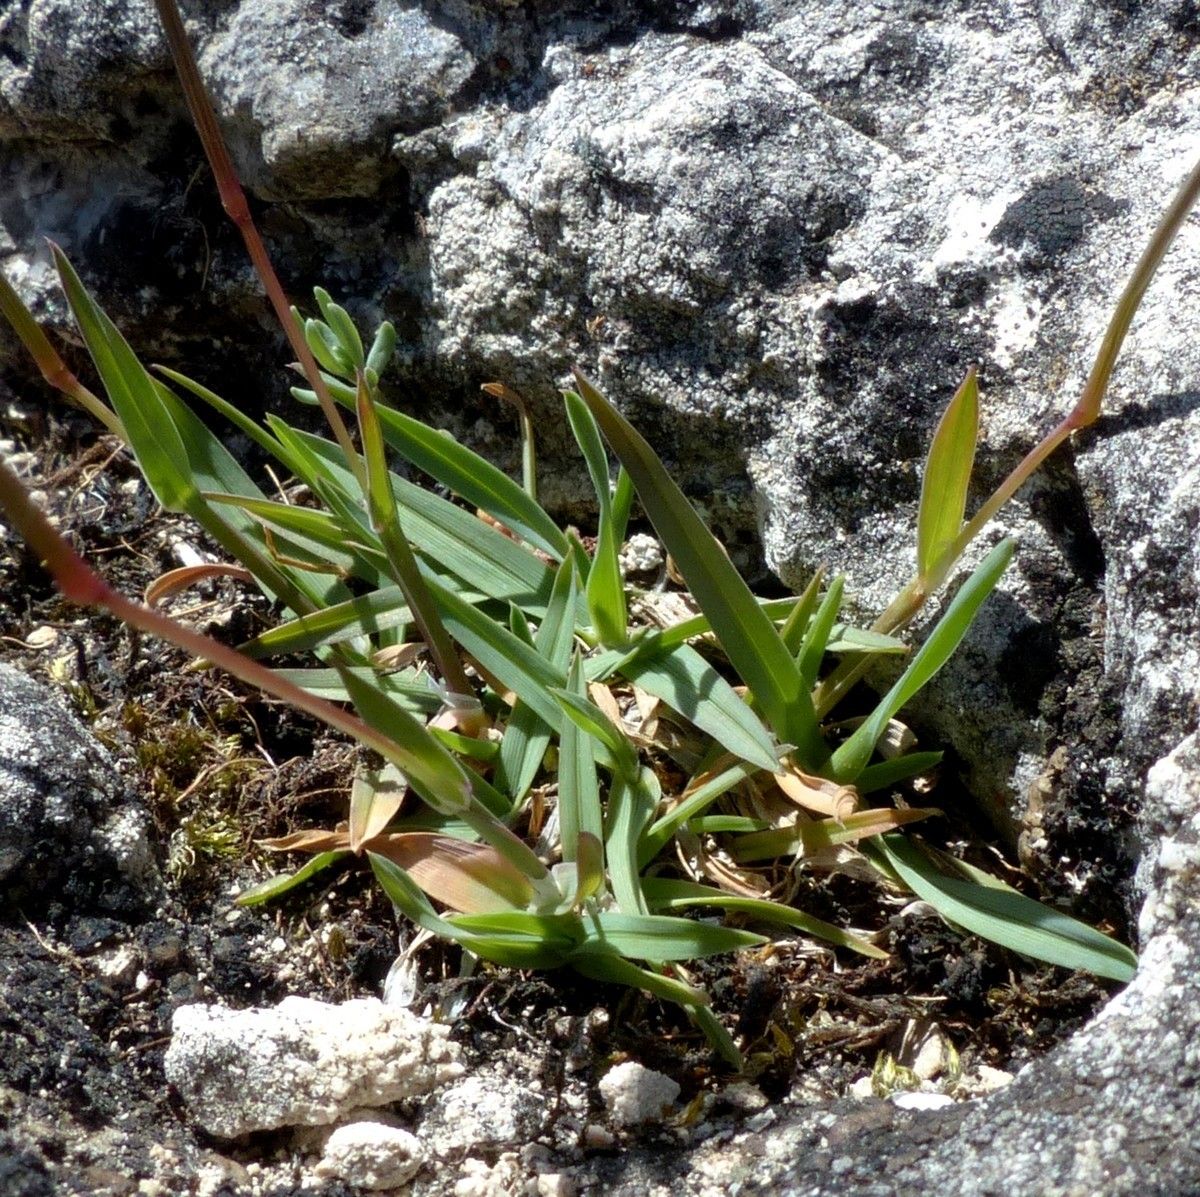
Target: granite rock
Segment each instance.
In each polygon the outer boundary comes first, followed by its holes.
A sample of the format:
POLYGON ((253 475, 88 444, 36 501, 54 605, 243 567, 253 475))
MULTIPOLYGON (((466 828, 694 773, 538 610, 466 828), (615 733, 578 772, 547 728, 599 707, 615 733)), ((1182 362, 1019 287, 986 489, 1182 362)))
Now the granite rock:
POLYGON ((460 1074, 457 1046, 448 1039, 448 1028, 372 999, 355 999, 335 1005, 293 995, 272 1008, 237 1010, 199 1005, 181 1007, 174 1015, 171 1041, 165 1060, 166 1077, 180 1094, 193 1120, 209 1133, 229 1140, 263 1129, 329 1124, 357 1110, 383 1107, 405 1098, 425 1095, 460 1074))
POLYGON ((152 849, 150 820, 145 808, 128 793, 112 759, 51 689, 9 666, 0 663, 0 887, 9 901, 19 902, 31 916, 52 902, 122 914, 139 911, 161 894, 161 881, 152 849))

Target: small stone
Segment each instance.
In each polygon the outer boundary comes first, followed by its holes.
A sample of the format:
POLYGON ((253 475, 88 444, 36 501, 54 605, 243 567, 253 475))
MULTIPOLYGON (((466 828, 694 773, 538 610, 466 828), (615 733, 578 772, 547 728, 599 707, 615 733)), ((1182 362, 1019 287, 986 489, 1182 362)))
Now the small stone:
POLYGON ((362 1189, 375 1190, 396 1188, 407 1183, 423 1166, 425 1155, 421 1141, 409 1131, 374 1121, 359 1121, 340 1126, 329 1136, 321 1159, 314 1169, 314 1174, 323 1179, 339 1179, 362 1189))
POLYGON ((422 1132, 432 1154, 441 1157, 460 1156, 464 1151, 513 1147, 532 1140, 538 1133, 546 1113, 546 1099, 540 1087, 504 1070, 477 1072, 454 1082, 436 1094, 427 1107, 422 1123, 422 1132))
POLYGON ((138 952, 132 945, 126 944, 98 954, 93 958, 92 963, 100 977, 116 986, 125 986, 135 979, 139 962, 138 952))
POLYGON ((615 1142, 615 1136, 606 1128, 598 1124, 593 1123, 587 1125, 582 1132, 582 1142, 585 1147, 595 1150, 604 1150, 610 1148, 615 1142))
POLYGON ((226 1139, 285 1126, 320 1125, 336 1122, 355 1110, 385 1106, 400 1100, 426 1095, 461 1074, 457 1045, 450 1040, 448 1027, 372 999, 358 999, 333 1005, 293 995, 274 1007, 236 1011, 207 1005, 185 1005, 174 1013, 172 1040, 165 1057, 165 1074, 180 1094, 193 1119, 209 1133, 226 1139))
POLYGON ((599 1083, 600 1092, 612 1121, 618 1126, 629 1127, 662 1119, 672 1107, 680 1092, 680 1086, 672 1079, 633 1061, 626 1061, 609 1070, 599 1083))
POLYGON ((536 1179, 535 1190, 537 1197, 574 1197, 576 1190, 575 1184, 571 1177, 562 1172, 549 1172, 540 1174, 536 1179))
POLYGON ((627 574, 647 574, 658 570, 666 560, 662 546, 656 538, 644 533, 634 533, 622 547, 619 554, 619 560, 622 571, 627 574))

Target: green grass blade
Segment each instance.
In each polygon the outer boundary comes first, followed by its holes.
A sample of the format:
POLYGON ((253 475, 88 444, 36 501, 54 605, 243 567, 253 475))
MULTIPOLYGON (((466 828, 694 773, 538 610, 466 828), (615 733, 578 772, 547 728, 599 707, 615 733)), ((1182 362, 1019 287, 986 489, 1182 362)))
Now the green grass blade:
POLYGON ((628 680, 664 702, 672 709, 712 737, 726 750, 771 772, 778 768, 778 754, 770 736, 759 718, 710 664, 690 646, 681 645, 670 651, 646 657, 638 655, 621 667, 620 672, 628 680))
POLYGON ((661 999, 674 1002, 688 1009, 707 1007, 708 999, 705 993, 672 977, 668 977, 649 969, 641 968, 614 952, 600 952, 593 947, 572 958, 570 962, 573 968, 585 977, 608 983, 615 983, 642 990, 661 999))
POLYGON ((797 658, 805 689, 811 691, 816 682, 829 642, 836 619, 841 607, 844 588, 844 577, 838 576, 832 582, 805 634, 797 658))
POLYGON ((594 740, 607 749, 617 773, 622 779, 631 784, 636 784, 640 769, 636 750, 624 731, 613 724, 611 720, 587 697, 568 688, 553 688, 552 693, 569 720, 594 740))
POLYGON ((919 845, 901 835, 886 835, 867 845, 920 897, 935 907, 946 919, 964 929, 1021 954, 1065 968, 1082 970, 1123 983, 1132 979, 1137 968, 1137 956, 1125 945, 988 877, 987 882, 947 875, 919 845))
MULTIPOLYGON (((379 884, 393 904, 414 923, 436 935, 459 944, 476 955, 502 965, 518 968, 553 968, 563 965, 573 943, 525 933, 497 931, 482 933, 456 925, 458 921, 439 916, 425 895, 402 867, 376 853, 368 852, 368 857, 379 884)), ((466 922, 470 916, 459 916, 466 922)))
POLYGON ((700 815, 719 797, 757 772, 757 766, 740 761, 711 776, 698 785, 693 781, 680 801, 653 824, 643 836, 639 851, 639 862, 643 868, 657 857, 679 827, 700 815))
POLYGON ((792 907, 762 899, 754 899, 733 895, 717 888, 686 881, 658 878, 646 878, 643 883, 647 900, 652 910, 673 910, 704 906, 742 913, 767 921, 794 928, 814 937, 874 959, 886 959, 888 954, 862 938, 792 907))
POLYGON ((447 588, 432 580, 427 582, 437 602, 447 629, 463 648, 475 658, 485 670, 511 691, 553 729, 560 729, 564 715, 551 690, 563 687, 566 681, 565 670, 560 672, 536 650, 511 633, 507 628, 447 588))
POLYGON ((799 669, 771 620, 646 441, 587 380, 577 373, 580 394, 614 451, 631 476, 643 506, 734 667, 750 689, 771 727, 783 742, 794 746, 802 763, 814 769, 826 755, 809 693, 804 689, 799 669))
MULTIPOLYGON (((563 720, 559 746, 558 801, 560 832, 563 860, 569 862, 579 860, 581 836, 590 836, 598 846, 603 842, 603 819, 592 737, 572 720, 563 720)), ((581 699, 584 695, 585 689, 581 658, 577 655, 572 663, 566 688, 581 699)))
POLYGON ((235 901, 236 906, 256 906, 271 901, 296 888, 349 854, 344 851, 328 851, 317 854, 296 871, 286 874, 277 874, 239 894, 235 901))
MULTIPOLYGON (((519 536, 560 562, 567 555, 570 546, 567 538, 541 506, 520 485, 484 458, 462 445, 447 433, 435 429, 393 408, 379 405, 378 414, 387 444, 413 465, 452 491, 467 503, 487 512, 519 536)), ((324 378, 334 399, 351 409, 355 402, 355 390, 331 376, 324 378)), ((304 402, 316 402, 312 392, 293 390, 304 402)))
POLYGON ((874 655, 904 655, 910 651, 909 645, 897 638, 868 630, 856 628, 843 624, 835 624, 825 651, 840 654, 863 653, 874 655))
POLYGON ((891 787, 901 782, 928 772, 941 763, 944 753, 936 752, 912 752, 867 766, 855 779, 855 788, 864 795, 891 787))
POLYGON ((176 426, 166 414, 153 381, 123 337, 87 291, 61 249, 52 244, 51 249, 67 301, 112 404, 125 429, 132 450, 156 500, 168 511, 183 512, 198 498, 199 489, 186 466, 186 454, 176 426))
POLYGON ((468 695, 473 693, 453 643, 442 622, 439 612, 427 587, 408 539, 401 525, 400 516, 387 465, 383 439, 375 408, 364 377, 359 373, 357 413, 366 465, 367 500, 373 528, 383 544, 393 579, 400 585, 420 635, 445 683, 454 694, 468 695))
MULTIPOLYGON (((443 693, 428 675, 407 670, 403 675, 379 674, 365 666, 345 666, 366 684, 375 685, 405 711, 414 716, 429 716, 437 713, 444 704, 443 693)), ((333 668, 299 668, 295 669, 275 669, 275 673, 299 686, 307 692, 334 702, 351 702, 350 695, 345 686, 340 671, 333 668)))
POLYGON ((605 822, 605 856, 608 863, 612 892, 620 911, 626 914, 648 914, 639 874, 639 848, 643 833, 658 805, 661 794, 659 784, 652 770, 643 767, 634 781, 628 781, 618 774, 611 778, 605 822))
POLYGON ((256 525, 271 529, 273 543, 278 554, 310 561, 313 568, 354 575, 377 586, 386 584, 382 578, 383 557, 374 546, 355 544, 347 536, 343 523, 325 511, 261 498, 257 499, 226 493, 205 491, 203 497, 207 503, 237 508, 253 516, 256 525))
POLYGON ((154 370, 199 398, 230 421, 245 435, 272 457, 282 461, 282 446, 269 432, 214 392, 187 376, 161 365, 155 365, 154 370))
MULTIPOLYGON (((498 787, 508 794, 515 810, 527 795, 552 739, 552 729, 529 705, 518 702, 507 723, 501 745, 497 782, 498 787)), ((575 573, 573 565, 569 559, 559 569, 545 615, 534 638, 525 641, 557 669, 565 673, 570 664, 574 635, 574 621, 576 598, 575 573)), ((519 609, 514 607, 513 614, 520 617, 516 627, 524 629, 525 637, 514 630, 514 635, 523 641, 528 634, 528 625, 519 609)))
POLYGON ((795 655, 799 654, 807 630, 817 606, 825 571, 823 567, 817 569, 802 593, 795 601, 780 628, 780 635, 789 651, 795 655))
POLYGON ((565 392, 564 399, 569 425, 584 458, 597 500, 600 520, 604 521, 611 513, 612 502, 610 470, 608 458, 596 419, 581 397, 571 392, 565 392))
POLYGON ((218 491, 235 494, 249 501, 263 498, 260 490, 221 443, 181 399, 155 380, 151 380, 166 417, 174 423, 186 455, 187 467, 199 493, 190 501, 187 511, 231 556, 245 565, 268 596, 277 597, 299 614, 348 598, 348 593, 335 578, 317 575, 284 564, 271 555, 262 528, 250 515, 231 509, 218 510, 207 497, 207 492, 218 491))
POLYGON ((397 703, 372 679, 365 679, 347 667, 340 667, 343 684, 361 718, 370 726, 388 736, 397 747, 392 759, 427 803, 440 813, 453 816, 465 814, 471 800, 471 784, 466 772, 452 754, 436 740, 424 726, 397 703))
POLYGON ((1015 543, 1007 538, 995 547, 958 591, 944 614, 898 680, 854 734, 834 752, 830 765, 829 777, 846 785, 852 783, 867 764, 875 746, 890 720, 943 666, 961 642, 982 603, 995 587, 1011 559, 1015 543))
POLYGON ((374 634, 411 624, 411 616, 399 587, 392 586, 297 618, 267 631, 238 646, 240 651, 256 659, 270 655, 307 651, 328 646, 361 636, 374 634))
MULTIPOLYGON (((618 557, 623 529, 615 518, 608 457, 595 419, 582 399, 568 391, 565 396, 568 421, 584 458, 598 502, 598 530, 592 565, 587 576, 585 592, 593 626, 603 645, 624 645, 628 638, 628 618, 624 583, 618 557)), ((631 494, 626 493, 622 501, 624 520, 628 518, 631 494)), ((626 492, 632 489, 625 473, 626 492)))
MULTIPOLYGON (((489 527, 471 513, 446 500, 392 474, 391 483, 409 541, 423 555, 490 598, 515 602, 531 615, 542 616, 553 586, 555 572, 528 549, 489 527)), ((349 497, 355 494, 353 478, 339 460, 341 452, 335 444, 320 437, 292 432, 293 437, 325 474, 349 497)), ((376 408, 381 421, 386 409, 376 408)))
POLYGON ((587 920, 590 932, 572 956, 572 964, 587 955, 612 951, 624 957, 659 962, 684 961, 737 951, 767 943, 766 937, 751 932, 682 918, 659 915, 630 915, 614 911, 600 911, 587 920))
POLYGON ((967 495, 978 437, 978 391, 975 371, 972 367, 943 415, 935 432, 926 461, 918 517, 917 571, 923 575, 931 568, 958 534, 963 522, 967 495))
POLYGON ((624 581, 619 562, 620 543, 615 539, 613 521, 611 514, 601 522, 592 564, 586 583, 586 598, 593 628, 604 646, 624 646, 629 638, 627 605, 624 581))

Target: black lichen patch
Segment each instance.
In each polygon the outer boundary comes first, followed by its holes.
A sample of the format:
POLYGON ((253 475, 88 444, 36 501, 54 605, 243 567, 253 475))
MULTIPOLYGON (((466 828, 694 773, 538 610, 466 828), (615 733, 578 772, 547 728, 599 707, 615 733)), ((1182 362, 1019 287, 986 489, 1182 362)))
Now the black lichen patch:
POLYGON ((1058 175, 1041 180, 1010 205, 989 236, 993 242, 1023 251, 1031 271, 1043 271, 1057 266, 1084 238, 1090 227, 1119 213, 1127 205, 1088 187, 1069 175, 1058 175))
POLYGON ((891 511, 897 503, 916 501, 920 476, 913 463, 921 460, 940 414, 970 365, 987 358, 987 347, 980 337, 938 316, 947 299, 940 291, 914 285, 882 299, 874 297, 834 304, 826 309, 817 379, 826 401, 825 451, 797 463, 798 476, 804 477, 823 507, 840 509, 844 527, 851 532, 876 511, 891 511), (885 424, 870 414, 881 410, 890 413, 885 424))

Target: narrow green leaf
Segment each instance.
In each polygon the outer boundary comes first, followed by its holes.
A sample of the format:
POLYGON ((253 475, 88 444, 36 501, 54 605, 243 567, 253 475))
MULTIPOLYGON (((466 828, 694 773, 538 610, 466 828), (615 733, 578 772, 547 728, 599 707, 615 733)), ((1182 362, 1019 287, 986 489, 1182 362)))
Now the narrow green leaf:
POLYGON ((614 536, 612 515, 602 519, 592 564, 586 583, 586 599, 593 626, 603 646, 623 646, 629 640, 628 615, 624 582, 619 563, 619 545, 614 536))
MULTIPOLYGON (((535 616, 543 614, 554 582, 554 571, 527 548, 502 535, 470 513, 443 498, 391 474, 390 481, 409 542, 422 554, 489 598, 513 601, 535 616)), ((340 460, 340 448, 324 438, 289 430, 296 443, 320 466, 312 467, 329 477, 347 497, 356 494, 353 479, 340 460)), ((376 406, 381 423, 387 409, 376 406)))
POLYGON ((918 844, 898 834, 883 836, 865 846, 877 854, 917 895, 935 907, 946 919, 966 930, 1027 956, 1069 969, 1077 969, 1123 983, 1132 979, 1137 968, 1137 956, 1126 946, 1079 921, 1023 895, 990 877, 986 883, 947 875, 918 844))
POLYGON ((198 498, 198 488, 186 466, 186 454, 176 426, 165 413, 153 381, 118 330, 91 297, 59 246, 50 245, 67 301, 112 404, 128 435, 130 445, 157 501, 168 511, 183 512, 198 498))
POLYGON ((851 784, 867 764, 878 740, 885 730, 888 722, 943 666, 961 642, 982 603, 995 587, 1011 559, 1015 542, 1006 538, 992 550, 958 591, 944 614, 899 679, 850 738, 834 752, 828 774, 834 780, 844 784, 851 784))
POLYGON ((417 628, 443 680, 452 692, 465 695, 471 693, 470 683, 425 582, 408 539, 404 532, 386 461, 384 443, 374 404, 362 373, 358 375, 357 413, 366 465, 367 500, 373 527, 383 544, 393 579, 401 587, 417 628))
POLYGON ((716 799, 757 772, 757 767, 744 761, 739 761, 706 778, 698 784, 693 780, 680 801, 654 823, 643 836, 639 851, 639 863, 643 868, 656 858, 680 826, 703 813, 716 799))
POLYGON ((650 969, 643 969, 615 953, 590 950, 579 954, 571 960, 572 967, 582 975, 602 982, 620 984, 644 991, 659 998, 677 1003, 688 1009, 707 1007, 709 999, 703 991, 650 969))
MULTIPOLYGON (((588 838, 600 848, 600 862, 602 866, 603 819, 592 737, 573 721, 563 720, 559 746, 558 801, 560 833, 563 859, 569 862, 579 860, 581 843, 588 838)), ((581 658, 577 655, 572 663, 566 688, 578 697, 583 697, 585 689, 581 658)))
POLYGON ((611 484, 608 459, 596 420, 582 398, 572 392, 564 392, 566 412, 571 429, 583 456, 596 495, 601 523, 610 515, 612 505, 611 484))
POLYGON ((643 833, 658 806, 662 791, 652 769, 643 766, 635 780, 628 781, 618 773, 611 778, 605 822, 605 855, 608 865, 613 895, 620 911, 631 915, 648 913, 639 874, 639 847, 643 833))
POLYGON ((375 684, 362 678, 349 668, 342 667, 340 671, 344 685, 362 719, 370 726, 388 736, 396 746, 389 758, 408 778, 413 787, 428 804, 443 814, 464 815, 471 799, 471 785, 463 766, 433 737, 427 729, 375 684))
POLYGON ((346 310, 334 302, 328 293, 323 288, 314 288, 314 295, 326 322, 351 365, 351 374, 354 369, 364 369, 366 365, 363 342, 357 329, 346 310))
POLYGON ((844 586, 844 577, 838 576, 832 582, 805 634, 798 656, 798 663, 806 691, 811 690, 816 682, 837 615, 841 608, 844 586))
POLYGON ((583 956, 611 951, 627 957, 658 962, 681 961, 738 951, 767 943, 766 937, 751 932, 693 920, 659 915, 630 915, 614 911, 600 911, 586 919, 589 929, 588 936, 576 949, 571 961, 574 965, 583 956))
POLYGON ((411 615, 399 587, 391 586, 361 597, 348 600, 312 614, 303 616, 269 630, 240 645, 238 650, 254 658, 277 654, 300 652, 330 645, 359 636, 372 634, 411 623, 411 615))
MULTIPOLYGON (((379 405, 378 414, 387 443, 413 465, 448 488, 466 502, 487 512, 515 533, 559 561, 569 552, 569 541, 541 506, 521 486, 488 461, 459 443, 452 437, 390 407, 379 405)), ((355 390, 331 375, 324 378, 335 400, 347 407, 354 407, 355 390)), ((294 388, 293 393, 306 402, 316 401, 312 393, 294 388)))
POLYGON ((816 570, 805 589, 794 603, 780 628, 780 636, 788 650, 794 654, 799 654, 807 629, 816 609, 825 572, 823 567, 816 570))
POLYGON ((212 491, 228 492, 250 501, 262 498, 262 492, 209 429, 182 400, 161 383, 151 380, 165 416, 173 422, 183 445, 188 471, 199 493, 190 501, 188 511, 227 553, 250 569, 259 585, 270 597, 276 597, 300 614, 349 597, 337 578, 316 575, 281 563, 270 554, 263 531, 255 519, 238 511, 217 510, 203 494, 212 491))
POLYGON ((909 646, 901 639, 864 629, 855 628, 844 624, 835 624, 827 646, 827 652, 840 654, 865 653, 876 655, 903 655, 910 651, 909 646))
POLYGON ((696 906, 708 906, 742 913, 799 930, 811 936, 875 959, 886 959, 888 954, 862 938, 840 928, 788 906, 762 899, 754 899, 733 895, 716 888, 686 881, 658 878, 646 878, 643 883, 648 902, 653 910, 685 909, 696 906))
POLYGON ((322 321, 310 318, 304 321, 304 334, 306 343, 322 369, 343 377, 353 376, 354 366, 349 357, 342 348, 332 330, 322 321))
POLYGON ((637 654, 619 669, 627 680, 659 699, 698 728, 714 738, 723 748, 767 771, 778 769, 779 755, 760 719, 734 691, 709 662, 688 645, 680 645, 669 651, 652 655, 637 654))
POLYGON ((606 714, 585 696, 566 688, 555 687, 550 691, 568 718, 586 734, 606 747, 620 776, 628 782, 635 783, 641 768, 636 750, 624 731, 613 724, 606 714))
MULTIPOLYGON (((515 810, 528 794, 552 738, 552 728, 529 705, 518 702, 506 725, 501 746, 497 785, 508 794, 515 810)), ((529 636, 528 622, 515 605, 510 615, 525 634, 513 633, 532 647, 556 669, 566 671, 570 663, 573 642, 576 595, 574 567, 569 558, 559 569, 545 615, 535 637, 529 636)))
POLYGON ((379 854, 368 852, 368 857, 376 877, 385 893, 397 908, 416 924, 434 934, 459 944, 476 955, 502 965, 518 968, 554 968, 562 965, 572 945, 525 933, 514 932, 482 934, 456 924, 459 920, 466 921, 472 916, 460 916, 452 921, 438 915, 424 894, 404 869, 379 854))
POLYGON ((553 729, 560 728, 563 717, 561 708, 551 692, 554 687, 561 688, 565 682, 565 672, 560 672, 534 649, 515 636, 504 626, 445 587, 429 579, 428 584, 437 602, 448 631, 486 670, 527 704, 553 729))
POLYGON ((900 782, 927 773, 941 763, 944 754, 940 752, 912 752, 865 767, 855 780, 855 788, 864 795, 894 786, 900 782))
POLYGON ((794 745, 804 766, 814 769, 826 755, 809 693, 804 689, 799 669, 775 627, 706 526, 673 481, 648 443, 584 377, 576 372, 581 396, 634 482, 641 502, 733 665, 749 687, 772 728, 783 742, 794 745))
MULTIPOLYGON (((366 666, 342 667, 350 669, 366 683, 375 685, 411 715, 431 715, 440 710, 444 704, 443 694, 428 674, 406 671, 402 674, 380 674, 366 666)), ((302 668, 298 669, 275 669, 275 673, 312 694, 336 702, 349 702, 350 698, 339 671, 332 668, 302 668)))
POLYGON ((293 873, 278 874, 242 892, 235 900, 235 906, 253 906, 266 903, 302 885, 314 876, 349 854, 344 851, 327 851, 316 855, 293 873))
POLYGON ((918 572, 923 575, 930 569, 958 534, 963 522, 966 500, 978 437, 978 393, 975 369, 972 367, 942 417, 932 440, 925 467, 918 517, 918 572))

